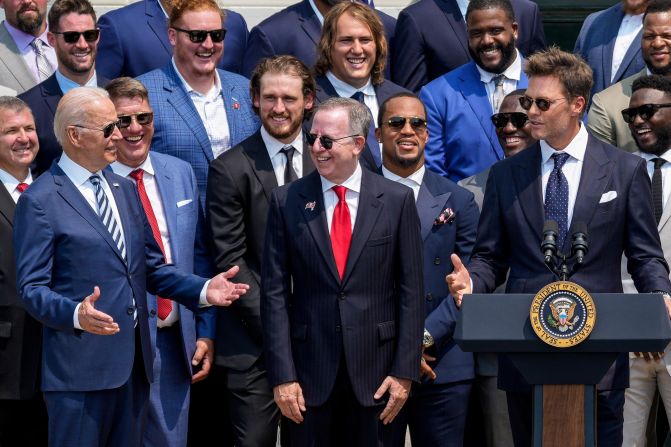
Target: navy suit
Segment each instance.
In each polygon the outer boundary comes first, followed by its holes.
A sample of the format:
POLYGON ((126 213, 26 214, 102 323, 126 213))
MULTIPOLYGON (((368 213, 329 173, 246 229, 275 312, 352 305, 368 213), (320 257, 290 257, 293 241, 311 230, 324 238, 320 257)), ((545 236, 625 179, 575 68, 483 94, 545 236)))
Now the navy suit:
MULTIPOLYGON (((406 7, 399 15, 394 39, 395 44, 392 48, 392 69, 391 80, 415 92, 427 83, 470 61, 466 23, 455 0, 421 0, 406 7)), ((534 2, 527 0, 511 0, 512 5, 519 28, 516 46, 523 55, 527 56, 547 47, 538 5, 534 2)))
MULTIPOLYGON (((491 118, 493 113, 484 84, 480 79, 480 74, 475 63, 472 61, 442 76, 423 87, 419 95, 426 107, 429 133, 430 137, 425 149, 426 166, 435 172, 454 181, 458 181, 487 169, 495 162, 504 158, 504 154, 496 134, 491 118)), ((528 82, 523 70, 517 88, 526 88, 528 82)))
POLYGON ((58 165, 54 164, 21 196, 16 209, 14 239, 17 267, 17 285, 26 310, 43 324, 42 386, 50 415, 49 437, 51 445, 133 445, 139 444, 149 382, 153 380, 152 365, 153 361, 146 290, 168 296, 196 311, 205 279, 183 273, 174 266, 165 264, 163 256, 155 241, 133 184, 129 181, 110 172, 103 172, 115 199, 124 233, 127 258, 125 263, 110 234, 95 211, 58 165), (94 306, 112 317, 121 329, 115 336, 100 336, 74 329, 73 316, 77 304, 90 294, 97 284, 102 294, 94 306), (112 431, 105 431, 105 424, 116 424, 112 431), (93 412, 90 418, 81 417, 81 412, 93 412))
POLYGON ((621 64, 612 80, 612 62, 613 52, 618 32, 622 21, 625 15, 622 6, 622 2, 618 2, 609 8, 589 15, 584 21, 575 45, 574 52, 581 55, 592 69, 594 82, 592 94, 598 93, 611 85, 640 72, 645 66, 641 51, 641 43, 642 29, 637 35, 626 52, 621 64))
MULTIPOLYGON (((63 149, 56 139, 53 128, 54 117, 58 103, 63 96, 63 93, 59 85, 55 73, 43 82, 38 84, 20 95, 17 96, 28 104, 31 109, 35 121, 39 145, 39 150, 33 163, 34 166, 33 171, 38 174, 46 171, 50 168, 53 161, 59 159, 63 149)), ((110 80, 96 73, 97 83, 99 87, 104 87, 110 80)))
MULTIPOLYGON (((317 59, 316 48, 321 36, 321 24, 308 0, 301 1, 282 10, 271 16, 252 28, 244 58, 242 74, 249 77, 255 67, 262 58, 286 54, 295 56, 309 67, 313 67, 317 59)), ((386 38, 390 46, 394 35, 396 20, 392 17, 380 11, 376 11, 384 26, 386 38)), ((384 75, 389 76, 389 64, 387 64, 384 75)))
MULTIPOLYGON (((570 279, 593 293, 622 293, 620 262, 624 251, 628 259, 628 268, 640 293, 671 289, 668 267, 663 255, 652 208, 651 187, 644 160, 602 142, 590 135, 583 163, 581 179, 571 222, 585 222, 590 239, 590 247, 582 268, 570 279), (602 194, 615 190, 616 199, 600 203, 602 194)), ((509 268, 506 292, 535 294, 545 285, 555 280, 545 265, 539 246, 544 222, 544 202, 542 197, 540 144, 535 145, 492 166, 487 183, 477 239, 469 267, 475 293, 490 293, 505 280, 509 268)), ((626 352, 620 356, 598 385, 598 445, 620 445, 622 441, 622 411, 624 388, 628 386, 628 360, 626 352), (621 399, 613 409, 612 401, 621 399)), ((529 391, 529 386, 505 356, 500 356, 499 373, 499 388, 519 394, 529 391)), ((522 439, 530 442, 531 430, 530 418, 520 424, 511 407, 511 423, 516 444, 522 439)), ((570 238, 566 238, 562 252, 570 251, 570 238)))
POLYGON ((454 270, 449 256, 454 252, 467 263, 475 241, 479 212, 472 193, 433 172, 426 170, 417 198, 416 205, 421 225, 424 253, 424 275, 426 315, 424 326, 434 338, 434 345, 426 351, 437 360, 429 363, 438 377, 434 381, 424 377, 421 383, 413 385, 411 396, 399 416, 399 432, 396 445, 404 446, 406 422, 410 427, 410 432, 413 445, 424 446, 438 445, 443 446, 462 446, 464 441, 464 429, 472 381, 475 375, 473 354, 464 352, 457 346, 452 338, 458 317, 458 311, 450 295, 444 276, 454 270), (457 214, 453 222, 440 225, 435 224, 436 219, 446 208, 450 208, 457 214))
MULTIPOLYGON (((421 264, 421 241, 413 194, 410 189, 363 169, 357 214, 343 280, 339 276, 332 253, 320 175, 316 172, 273 191, 269 211, 261 278, 261 316, 269 379, 272 386, 296 380, 302 388, 307 407, 306 417, 310 418, 337 396, 333 389, 341 379, 349 382, 354 404, 350 410, 380 406, 372 397, 386 376, 418 380, 420 349, 424 310, 421 264)), ((297 431, 316 431, 307 418, 301 425, 291 424, 292 446, 297 431)), ((319 433, 328 440, 336 434, 327 428, 319 433)))
MULTIPOLYGON (((108 12, 100 17, 98 23, 101 33, 96 61, 96 70, 111 79, 123 76, 136 77, 147 72, 165 66, 171 59, 173 50, 168 38, 167 19, 157 0, 143 0, 108 12)), ((218 64, 218 68, 236 73, 240 72, 248 36, 247 23, 239 13, 225 9, 226 17, 224 25, 227 31, 224 43, 224 55, 218 64)))

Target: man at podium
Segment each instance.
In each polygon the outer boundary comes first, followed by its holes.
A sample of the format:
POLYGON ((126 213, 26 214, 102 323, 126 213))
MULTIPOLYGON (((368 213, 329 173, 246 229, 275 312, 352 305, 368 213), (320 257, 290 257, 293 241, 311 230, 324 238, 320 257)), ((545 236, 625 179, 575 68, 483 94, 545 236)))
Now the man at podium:
MULTIPOLYGON (((587 228, 590 248, 580 269, 571 279, 591 293, 621 293, 620 261, 624 252, 628 260, 627 267, 639 292, 671 292, 668 266, 663 256, 653 208, 651 186, 644 160, 600 141, 588 133, 581 121, 592 87, 592 71, 579 56, 552 48, 530 57, 525 71, 529 79, 528 89, 520 102, 530 118, 532 136, 540 141, 527 150, 493 165, 488 179, 476 243, 468 269, 452 254, 455 271, 446 278, 457 306, 461 305, 464 295, 472 293, 490 293, 505 280, 509 269, 506 293, 535 293, 557 278, 545 265, 543 254, 539 248, 545 222, 551 220, 558 223, 557 249, 570 254, 573 228, 587 228)), ((628 385, 628 354, 622 353, 597 386, 597 437, 599 446, 622 446, 624 390, 628 385)), ((531 388, 504 354, 499 358, 499 387, 507 392, 508 407, 515 446, 531 446, 532 408, 531 388)), ((667 309, 671 309, 671 298, 666 296, 667 309)))

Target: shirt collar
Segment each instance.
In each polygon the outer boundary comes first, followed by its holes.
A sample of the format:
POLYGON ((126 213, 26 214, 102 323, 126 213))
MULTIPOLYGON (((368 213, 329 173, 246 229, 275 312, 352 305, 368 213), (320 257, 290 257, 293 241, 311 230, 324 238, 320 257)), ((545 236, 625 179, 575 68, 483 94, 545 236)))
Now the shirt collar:
MULTIPOLYGON (((26 33, 12 26, 8 21, 4 20, 3 23, 8 32, 14 41, 18 49, 21 53, 25 53, 27 49, 35 38, 35 36, 26 33)), ((47 37, 48 25, 44 32, 37 37, 42 41, 45 46, 51 47, 48 42, 47 37)))
POLYGON ((25 183, 29 185, 33 183, 33 178, 31 173, 29 169, 27 177, 23 180, 16 179, 15 177, 8 172, 0 168, 0 183, 4 184, 9 186, 8 190, 13 191, 19 183, 25 183))
POLYGON ((186 91, 189 95, 196 95, 204 98, 208 100, 211 100, 218 96, 221 92, 221 83, 219 75, 216 68, 214 72, 215 76, 215 82, 212 88, 204 95, 197 91, 193 89, 183 77, 180 72, 176 65, 174 57, 173 56, 172 61, 173 67, 181 83, 184 87, 186 91))
POLYGON ((425 172, 425 167, 421 166, 418 170, 406 177, 402 177, 390 171, 383 165, 382 168, 383 175, 384 177, 397 182, 404 180, 410 181, 414 183, 419 186, 421 186, 425 172))
MULTIPOLYGON (((75 88, 83 86, 68 78, 61 73, 59 69, 55 71, 56 79, 63 94, 64 95, 69 91, 75 88)), ((92 77, 83 85, 89 87, 97 87, 97 75, 94 69, 92 77)))
POLYGON ((639 151, 640 156, 648 161, 651 161, 656 158, 661 158, 667 161, 667 163, 671 163, 671 149, 668 150, 660 155, 656 155, 639 151))
MULTIPOLYGON (((362 171, 361 167, 359 163, 357 163, 356 168, 353 174, 346 180, 342 183, 340 185, 346 188, 355 192, 360 193, 361 187, 362 171)), ((320 175, 322 186, 322 191, 325 192, 337 185, 324 177, 320 175)))
MULTIPOLYGON (((580 161, 584 160, 588 137, 588 134, 581 122, 579 131, 566 148, 561 151, 568 154, 572 157, 580 161)), ((558 152, 548 144, 545 140, 541 140, 540 143, 542 159, 542 163, 546 163, 554 153, 558 152)))
POLYGON ((339 79, 329 70, 326 74, 327 79, 329 80, 340 97, 344 97, 348 98, 355 94, 356 92, 361 91, 364 95, 369 96, 376 96, 375 90, 372 84, 370 76, 367 82, 364 86, 360 88, 356 88, 339 79))
POLYGON ((73 183, 78 188, 87 182, 92 175, 97 174, 102 180, 104 182, 106 181, 104 176, 100 170, 93 173, 87 169, 79 165, 67 156, 66 152, 63 152, 58 163, 59 166, 73 183))
MULTIPOLYGON (((520 52, 515 48, 516 55, 515 59, 511 65, 503 72, 501 73, 505 78, 510 80, 519 81, 521 77, 522 64, 520 52)), ((485 70, 476 64, 476 67, 480 74, 480 78, 481 82, 487 84, 492 81, 493 78, 499 75, 499 74, 489 72, 485 70)))
POLYGON ((260 129, 262 139, 266 147, 269 156, 271 160, 279 153, 282 148, 289 145, 293 146, 296 151, 301 155, 303 151, 303 134, 301 130, 295 139, 291 142, 287 144, 283 143, 272 136, 268 133, 266 129, 262 126, 260 129))
POLYGON ((309 3, 312 9, 319 21, 322 26, 323 26, 324 22, 324 17, 318 9, 315 3, 314 4, 314 0, 309 0, 309 3))
POLYGON ((470 0, 457 0, 456 2, 464 19, 465 21, 465 19, 467 8, 470 2, 470 0))
POLYGON ((145 160, 140 166, 136 167, 131 167, 120 162, 116 160, 111 166, 112 170, 118 175, 125 177, 129 177, 131 172, 135 171, 137 169, 141 169, 151 176, 155 176, 154 172, 153 165, 151 161, 151 156, 147 156, 145 160))
POLYGON ((166 18, 169 18, 169 16, 167 12, 163 6, 160 0, 155 0, 158 4, 161 10, 164 14, 166 18))

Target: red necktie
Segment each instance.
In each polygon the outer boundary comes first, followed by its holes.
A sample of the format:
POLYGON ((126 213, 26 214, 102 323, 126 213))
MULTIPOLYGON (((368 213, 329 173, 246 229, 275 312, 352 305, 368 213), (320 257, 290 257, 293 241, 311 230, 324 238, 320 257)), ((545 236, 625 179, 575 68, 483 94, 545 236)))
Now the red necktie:
POLYGON ((343 186, 334 186, 332 188, 337 195, 339 200, 334 210, 331 228, 331 242, 335 260, 341 280, 343 279, 349 250, 351 241, 352 230, 351 225, 350 211, 345 198, 347 188, 343 186))
MULTIPOLYGON (((153 211, 143 180, 143 169, 136 169, 130 173, 130 177, 136 181, 140 199, 144 209, 154 237, 165 258, 165 251, 162 240, 157 220, 153 211)), ((157 296, 157 304, 158 316, 161 320, 165 320, 172 311, 172 300, 157 296)))
POLYGON ((27 183, 21 182, 16 187, 16 189, 20 192, 18 193, 23 193, 28 187, 29 186, 27 183))

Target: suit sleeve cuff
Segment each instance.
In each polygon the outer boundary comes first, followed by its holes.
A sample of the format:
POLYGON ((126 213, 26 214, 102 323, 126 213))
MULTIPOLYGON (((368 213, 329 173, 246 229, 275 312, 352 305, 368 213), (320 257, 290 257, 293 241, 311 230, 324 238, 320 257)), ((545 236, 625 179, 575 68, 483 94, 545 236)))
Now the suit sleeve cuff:
POLYGON ((79 303, 75 308, 73 315, 73 324, 74 328, 79 330, 83 330, 79 322, 78 315, 78 311, 81 305, 81 303, 79 303))

